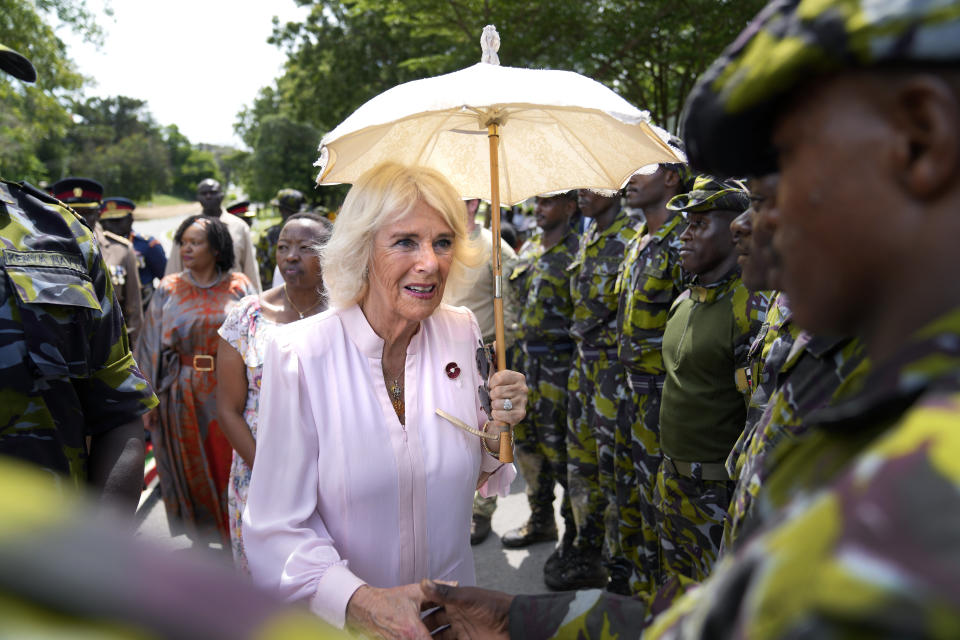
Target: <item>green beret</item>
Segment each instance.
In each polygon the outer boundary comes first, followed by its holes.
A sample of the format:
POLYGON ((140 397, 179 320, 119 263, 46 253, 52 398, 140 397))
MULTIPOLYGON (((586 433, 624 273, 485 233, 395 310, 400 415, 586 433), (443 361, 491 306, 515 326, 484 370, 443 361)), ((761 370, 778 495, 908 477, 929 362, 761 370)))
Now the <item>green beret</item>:
POLYGON ((687 213, 705 213, 717 210, 744 212, 750 205, 749 192, 741 181, 733 180, 721 180, 708 175, 700 175, 694 180, 692 188, 689 192, 674 196, 666 205, 668 209, 676 211, 683 211, 687 213))
POLYGON ((699 79, 688 98, 681 119, 687 158, 696 169, 718 175, 763 175, 776 170, 776 158, 769 140, 782 101, 808 78, 845 69, 866 68, 888 64, 921 63, 940 65, 960 60, 960 4, 954 0, 772 0, 699 79))

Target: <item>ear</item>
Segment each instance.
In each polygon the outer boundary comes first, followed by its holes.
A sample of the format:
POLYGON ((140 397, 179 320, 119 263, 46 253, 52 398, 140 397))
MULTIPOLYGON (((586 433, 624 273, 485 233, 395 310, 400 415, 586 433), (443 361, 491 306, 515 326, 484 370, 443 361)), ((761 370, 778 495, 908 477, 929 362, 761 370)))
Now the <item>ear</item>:
POLYGON ((678 173, 674 170, 664 169, 664 185, 668 188, 679 187, 680 183, 680 177, 678 173))
POLYGON ((901 181, 911 194, 924 199, 937 196, 944 190, 953 186, 960 166, 960 105, 957 95, 943 79, 934 75, 918 75, 904 82, 897 93, 894 105, 897 125, 903 138, 904 145, 900 155, 901 181))

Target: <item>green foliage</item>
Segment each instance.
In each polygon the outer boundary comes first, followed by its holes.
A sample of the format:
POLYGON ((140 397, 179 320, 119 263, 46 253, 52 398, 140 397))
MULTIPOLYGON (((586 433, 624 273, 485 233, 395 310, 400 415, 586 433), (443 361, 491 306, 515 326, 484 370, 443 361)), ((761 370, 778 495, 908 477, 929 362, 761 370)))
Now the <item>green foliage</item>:
POLYGON ((195 201, 194 198, 187 199, 168 194, 155 194, 147 199, 135 201, 138 209, 150 207, 156 207, 176 205, 187 204, 195 201))
POLYGON ((211 178, 223 182, 223 175, 212 151, 191 148, 176 170, 177 174, 174 184, 173 195, 190 200, 195 199, 197 185, 202 179, 211 178))
POLYGON ((312 8, 304 23, 276 24, 271 41, 289 52, 285 71, 273 87, 265 88, 255 102, 240 114, 237 130, 252 147, 258 123, 266 116, 279 113, 296 121, 309 123, 327 132, 368 99, 398 83, 448 72, 479 62, 482 26, 495 23, 501 36, 500 63, 511 66, 567 69, 584 73, 611 87, 632 103, 650 111, 654 122, 674 128, 683 102, 695 79, 764 4, 764 0, 572 0, 532 3, 522 0, 462 0, 454 3, 448 0, 299 0, 312 8))
POLYGON ((250 176, 249 165, 251 154, 248 152, 240 150, 233 150, 223 154, 218 159, 219 165, 224 177, 224 184, 250 184, 250 176))
POLYGON ((282 115, 269 115, 260 121, 252 155, 248 162, 250 181, 247 189, 252 200, 269 201, 279 189, 287 187, 298 189, 309 195, 313 190, 316 170, 312 166, 317 154, 316 149, 321 135, 313 127, 296 122, 282 115))
POLYGON ((584 63, 584 72, 614 89, 632 103, 650 111, 653 121, 676 131, 683 103, 696 79, 765 4, 766 0, 617 0, 599 3, 604 9, 597 13, 593 26, 584 32, 585 50, 589 53, 584 63))
MULTIPOLYGON (((239 113, 235 129, 254 151, 248 168, 253 197, 267 197, 266 184, 290 183, 301 167, 290 166, 289 173, 272 163, 290 160, 262 130, 267 121, 280 117, 291 123, 309 123, 322 133, 330 130, 367 100, 399 83, 461 69, 480 61, 480 36, 485 25, 496 24, 501 37, 500 60, 506 66, 566 69, 588 75, 612 88, 630 102, 651 112, 652 121, 675 131, 683 103, 696 78, 761 8, 766 0, 563 0, 531 3, 526 0, 360 0, 296 0, 311 9, 304 23, 275 23, 271 42, 285 50, 288 57, 283 75, 270 87, 263 88, 253 103, 239 113)), ((345 189, 327 187, 314 193, 333 207, 345 189)))
POLYGON ((56 35, 54 27, 58 24, 82 33, 89 40, 96 42, 100 36, 99 28, 82 0, 0 0, 0 42, 30 58, 38 72, 37 83, 32 85, 16 80, 4 73, 0 75, 0 137, 4 142, 0 152, 0 174, 13 179, 24 179, 37 183, 50 177, 48 169, 42 159, 63 155, 58 145, 71 121, 65 103, 82 85, 83 79, 66 56, 66 46, 56 35))
POLYGON ((170 171, 165 147, 160 137, 136 133, 112 143, 97 147, 89 152, 76 155, 72 159, 71 174, 92 177, 103 183, 106 195, 121 195, 135 199, 145 199, 169 185, 170 171))
POLYGON ((172 172, 168 147, 160 129, 154 121, 144 101, 123 96, 105 98, 91 98, 72 104, 73 120, 62 143, 66 153, 57 158, 48 160, 48 165, 54 178, 72 175, 92 177, 103 184, 107 195, 120 195, 137 199, 147 198, 155 192, 169 188, 172 172))

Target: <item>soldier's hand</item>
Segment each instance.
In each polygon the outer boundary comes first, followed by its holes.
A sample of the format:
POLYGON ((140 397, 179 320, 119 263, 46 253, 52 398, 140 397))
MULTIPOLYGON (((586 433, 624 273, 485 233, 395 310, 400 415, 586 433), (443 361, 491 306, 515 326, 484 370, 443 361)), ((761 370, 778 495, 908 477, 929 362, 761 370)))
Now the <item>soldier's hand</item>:
POLYGON ((449 624, 450 627, 434 635, 434 637, 449 640, 457 638, 467 640, 507 640, 509 636, 509 612, 514 596, 505 593, 474 587, 457 587, 429 580, 422 580, 420 586, 426 599, 444 607, 433 614, 426 620, 428 628, 433 629, 449 624))

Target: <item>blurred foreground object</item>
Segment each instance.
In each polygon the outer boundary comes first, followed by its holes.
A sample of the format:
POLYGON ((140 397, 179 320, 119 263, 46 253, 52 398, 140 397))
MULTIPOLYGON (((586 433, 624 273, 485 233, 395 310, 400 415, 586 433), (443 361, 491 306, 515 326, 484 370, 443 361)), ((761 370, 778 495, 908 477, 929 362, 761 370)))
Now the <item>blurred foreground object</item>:
POLYGON ((4 637, 76 638, 81 636, 104 638, 343 638, 306 611, 283 604, 249 584, 227 568, 197 554, 166 551, 131 537, 128 524, 103 512, 83 498, 58 489, 50 476, 8 458, 0 458, 0 484, 18 489, 0 493, 0 609, 4 637))

